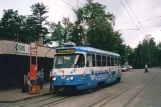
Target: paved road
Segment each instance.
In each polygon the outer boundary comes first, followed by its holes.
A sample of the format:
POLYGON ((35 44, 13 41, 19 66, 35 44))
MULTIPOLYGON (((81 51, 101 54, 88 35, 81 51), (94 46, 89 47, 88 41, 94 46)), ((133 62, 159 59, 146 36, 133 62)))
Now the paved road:
POLYGON ((6 106, 11 107, 161 107, 161 69, 157 68, 153 68, 152 70, 151 68, 149 73, 143 73, 143 70, 137 69, 139 70, 132 70, 124 73, 123 75, 123 79, 120 83, 97 90, 91 93, 78 95, 76 96, 66 96, 50 95, 42 97, 24 101, 19 102, 11 104, 0 104, 0 107, 6 106))

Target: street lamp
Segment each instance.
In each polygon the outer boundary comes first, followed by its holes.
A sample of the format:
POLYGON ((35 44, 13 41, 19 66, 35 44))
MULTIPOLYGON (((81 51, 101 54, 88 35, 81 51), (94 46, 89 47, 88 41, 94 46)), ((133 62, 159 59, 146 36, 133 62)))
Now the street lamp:
POLYGON ((132 59, 132 66, 134 66, 134 63, 135 59, 132 59))
POLYGON ((145 37, 148 42, 148 51, 149 63, 150 65, 150 52, 149 47, 149 43, 151 39, 151 35, 146 35, 146 37, 145 37))

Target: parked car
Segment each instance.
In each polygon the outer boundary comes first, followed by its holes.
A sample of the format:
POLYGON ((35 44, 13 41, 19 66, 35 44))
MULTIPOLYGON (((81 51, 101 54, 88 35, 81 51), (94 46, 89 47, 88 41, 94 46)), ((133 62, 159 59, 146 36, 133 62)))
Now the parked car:
POLYGON ((128 71, 126 70, 128 69, 124 66, 120 67, 122 68, 122 72, 128 71))
POLYGON ((130 65, 128 69, 131 70, 132 70, 132 66, 130 65))

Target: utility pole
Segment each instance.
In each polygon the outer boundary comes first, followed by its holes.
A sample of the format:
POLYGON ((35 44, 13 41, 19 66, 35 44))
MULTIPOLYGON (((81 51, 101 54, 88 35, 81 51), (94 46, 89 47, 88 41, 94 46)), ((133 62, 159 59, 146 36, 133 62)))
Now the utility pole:
POLYGON ((149 40, 148 42, 148 51, 149 61, 149 65, 150 63, 150 57, 149 46, 149 40))
POLYGON ((80 32, 82 39, 83 37, 83 42, 82 42, 84 46, 86 42, 85 39, 84 31, 83 26, 80 26, 80 28, 81 34, 80 32))
POLYGON ((148 43, 148 51, 149 63, 149 65, 151 61, 150 60, 150 55, 149 44, 151 37, 151 35, 146 35, 146 39, 148 43))
POLYGON ((58 23, 58 33, 59 43, 59 47, 61 47, 61 35, 60 24, 60 20, 58 23))

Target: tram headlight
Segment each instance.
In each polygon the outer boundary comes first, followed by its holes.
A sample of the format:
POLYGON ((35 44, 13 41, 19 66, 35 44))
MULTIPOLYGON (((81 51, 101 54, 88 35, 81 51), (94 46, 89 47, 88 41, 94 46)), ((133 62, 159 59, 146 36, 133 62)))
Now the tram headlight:
POLYGON ((56 77, 53 77, 52 80, 55 81, 56 81, 56 77))
POLYGON ((74 80, 74 77, 70 77, 70 80, 74 80))

